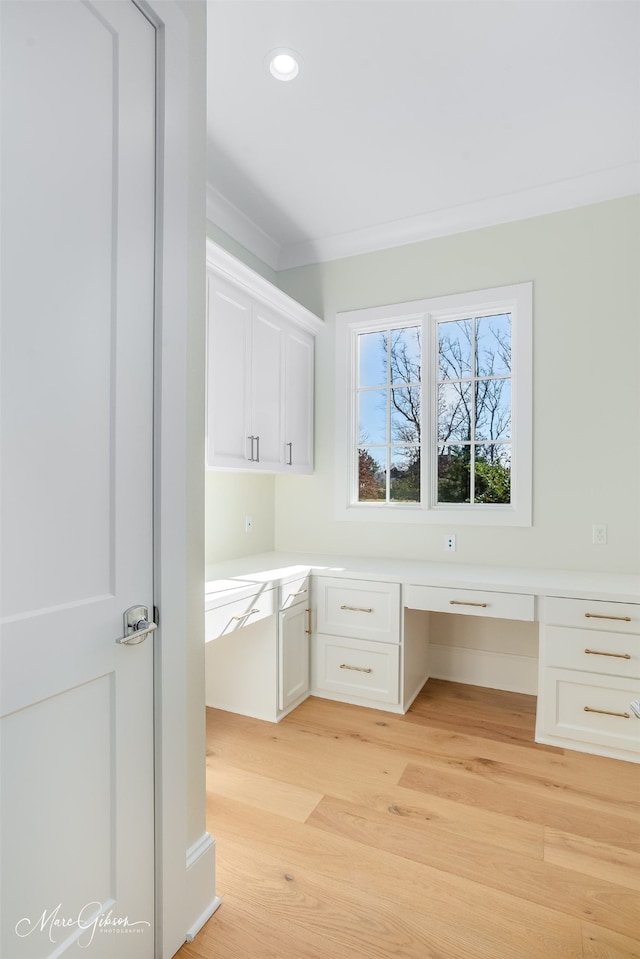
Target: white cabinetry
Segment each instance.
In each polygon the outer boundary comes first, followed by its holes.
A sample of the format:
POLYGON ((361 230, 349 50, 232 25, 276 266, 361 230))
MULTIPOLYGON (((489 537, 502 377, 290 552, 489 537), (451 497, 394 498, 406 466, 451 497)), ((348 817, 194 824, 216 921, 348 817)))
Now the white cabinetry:
POLYGON ((629 706, 630 701, 640 698, 640 605, 564 598, 546 598, 543 603, 540 643, 538 700, 536 738, 540 742, 597 754, 636 761, 640 758, 640 725, 629 706))
POLYGON ((298 579, 280 586, 280 594, 278 624, 278 710, 280 719, 308 696, 310 683, 309 632, 310 600, 309 578, 298 579))
POLYGON ((285 294, 208 240, 207 247, 207 463, 208 468, 253 470, 267 472, 311 472, 313 468, 313 403, 314 335, 323 327, 320 320, 285 294))
POLYGON ((401 633, 400 586, 396 583, 316 577, 314 583, 317 617, 317 632, 312 639, 312 689, 320 695, 342 701, 375 706, 386 705, 400 711, 400 647, 401 633))
POLYGON ((405 588, 404 597, 405 606, 412 609, 451 613, 484 617, 513 619, 523 621, 533 621, 535 617, 535 601, 532 595, 460 588, 448 588, 417 585, 410 585, 405 588))
POLYGON ((313 468, 314 372, 314 338, 300 329, 289 328, 284 331, 284 424, 283 431, 285 472, 311 472, 313 468))
POLYGON ((307 630, 308 616, 308 608, 303 602, 279 612, 278 641, 279 675, 278 680, 278 710, 282 713, 289 710, 308 695, 309 689, 309 638, 307 630))
POLYGON ((218 593, 207 595, 205 605, 205 655, 206 705, 273 722, 282 718, 309 695, 309 636, 308 631, 309 580, 305 575, 274 588, 271 584, 231 581, 221 584, 226 587, 218 593))

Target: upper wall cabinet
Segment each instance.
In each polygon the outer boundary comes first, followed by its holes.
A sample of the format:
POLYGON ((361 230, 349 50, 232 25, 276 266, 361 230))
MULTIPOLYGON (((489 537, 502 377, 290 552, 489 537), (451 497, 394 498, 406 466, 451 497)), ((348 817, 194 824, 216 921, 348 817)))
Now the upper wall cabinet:
POLYGON ((282 473, 308 473, 313 471, 313 447, 314 347, 315 335, 324 325, 316 316, 211 241, 207 242, 207 467, 212 469, 245 470, 282 473))

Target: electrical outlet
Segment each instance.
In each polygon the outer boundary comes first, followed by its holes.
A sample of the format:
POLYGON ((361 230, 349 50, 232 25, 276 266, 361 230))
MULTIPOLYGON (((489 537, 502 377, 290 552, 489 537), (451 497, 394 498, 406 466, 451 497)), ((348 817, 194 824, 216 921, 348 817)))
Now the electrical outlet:
POLYGON ((594 524, 592 528, 592 541, 594 545, 607 545, 607 526, 604 524, 594 524))
POLYGON ((253 520, 251 516, 247 515, 245 518, 245 532, 250 534, 253 530, 253 520))
POLYGON ((454 534, 450 534, 445 537, 444 546, 445 551, 452 552, 456 552, 456 537, 454 534))

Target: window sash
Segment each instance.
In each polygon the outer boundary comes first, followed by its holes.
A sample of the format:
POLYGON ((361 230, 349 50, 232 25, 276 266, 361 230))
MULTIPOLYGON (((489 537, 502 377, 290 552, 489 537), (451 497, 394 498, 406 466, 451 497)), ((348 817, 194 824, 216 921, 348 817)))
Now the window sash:
POLYGON ((531 317, 532 283, 509 287, 337 314, 336 324, 336 435, 338 442, 336 469, 336 509, 338 518, 360 521, 376 520, 395 522, 455 523, 477 525, 531 525, 531 436, 532 414, 531 385, 531 317), (511 313, 511 371, 468 377, 470 385, 498 379, 511 383, 511 437, 476 438, 475 447, 495 447, 506 450, 511 446, 511 504, 491 502, 457 503, 437 502, 438 443, 437 438, 437 388, 442 382, 438 366, 438 327, 446 321, 500 316, 511 313), (421 502, 394 502, 390 496, 388 469, 386 477, 385 500, 377 502, 360 501, 358 494, 358 449, 384 447, 388 450, 402 446, 391 439, 387 423, 386 444, 358 443, 357 396, 366 389, 358 384, 358 335, 367 332, 385 331, 420 326, 422 352, 421 502))

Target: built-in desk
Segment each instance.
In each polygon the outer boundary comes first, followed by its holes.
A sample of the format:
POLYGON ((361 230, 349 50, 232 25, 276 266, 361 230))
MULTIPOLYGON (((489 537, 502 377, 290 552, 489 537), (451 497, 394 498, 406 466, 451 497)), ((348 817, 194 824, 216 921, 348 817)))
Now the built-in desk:
MULTIPOLYGON (((539 623, 540 639, 537 672, 538 699, 536 737, 539 742, 640 762, 640 726, 628 704, 640 696, 640 576, 449 564, 370 558, 268 553, 206 568, 207 704, 277 722, 310 694, 404 714, 431 674, 435 676, 429 643, 430 616, 445 613, 489 619, 539 623), (287 615, 286 603, 298 608, 287 615)), ((509 689, 486 670, 460 680, 509 689)))

